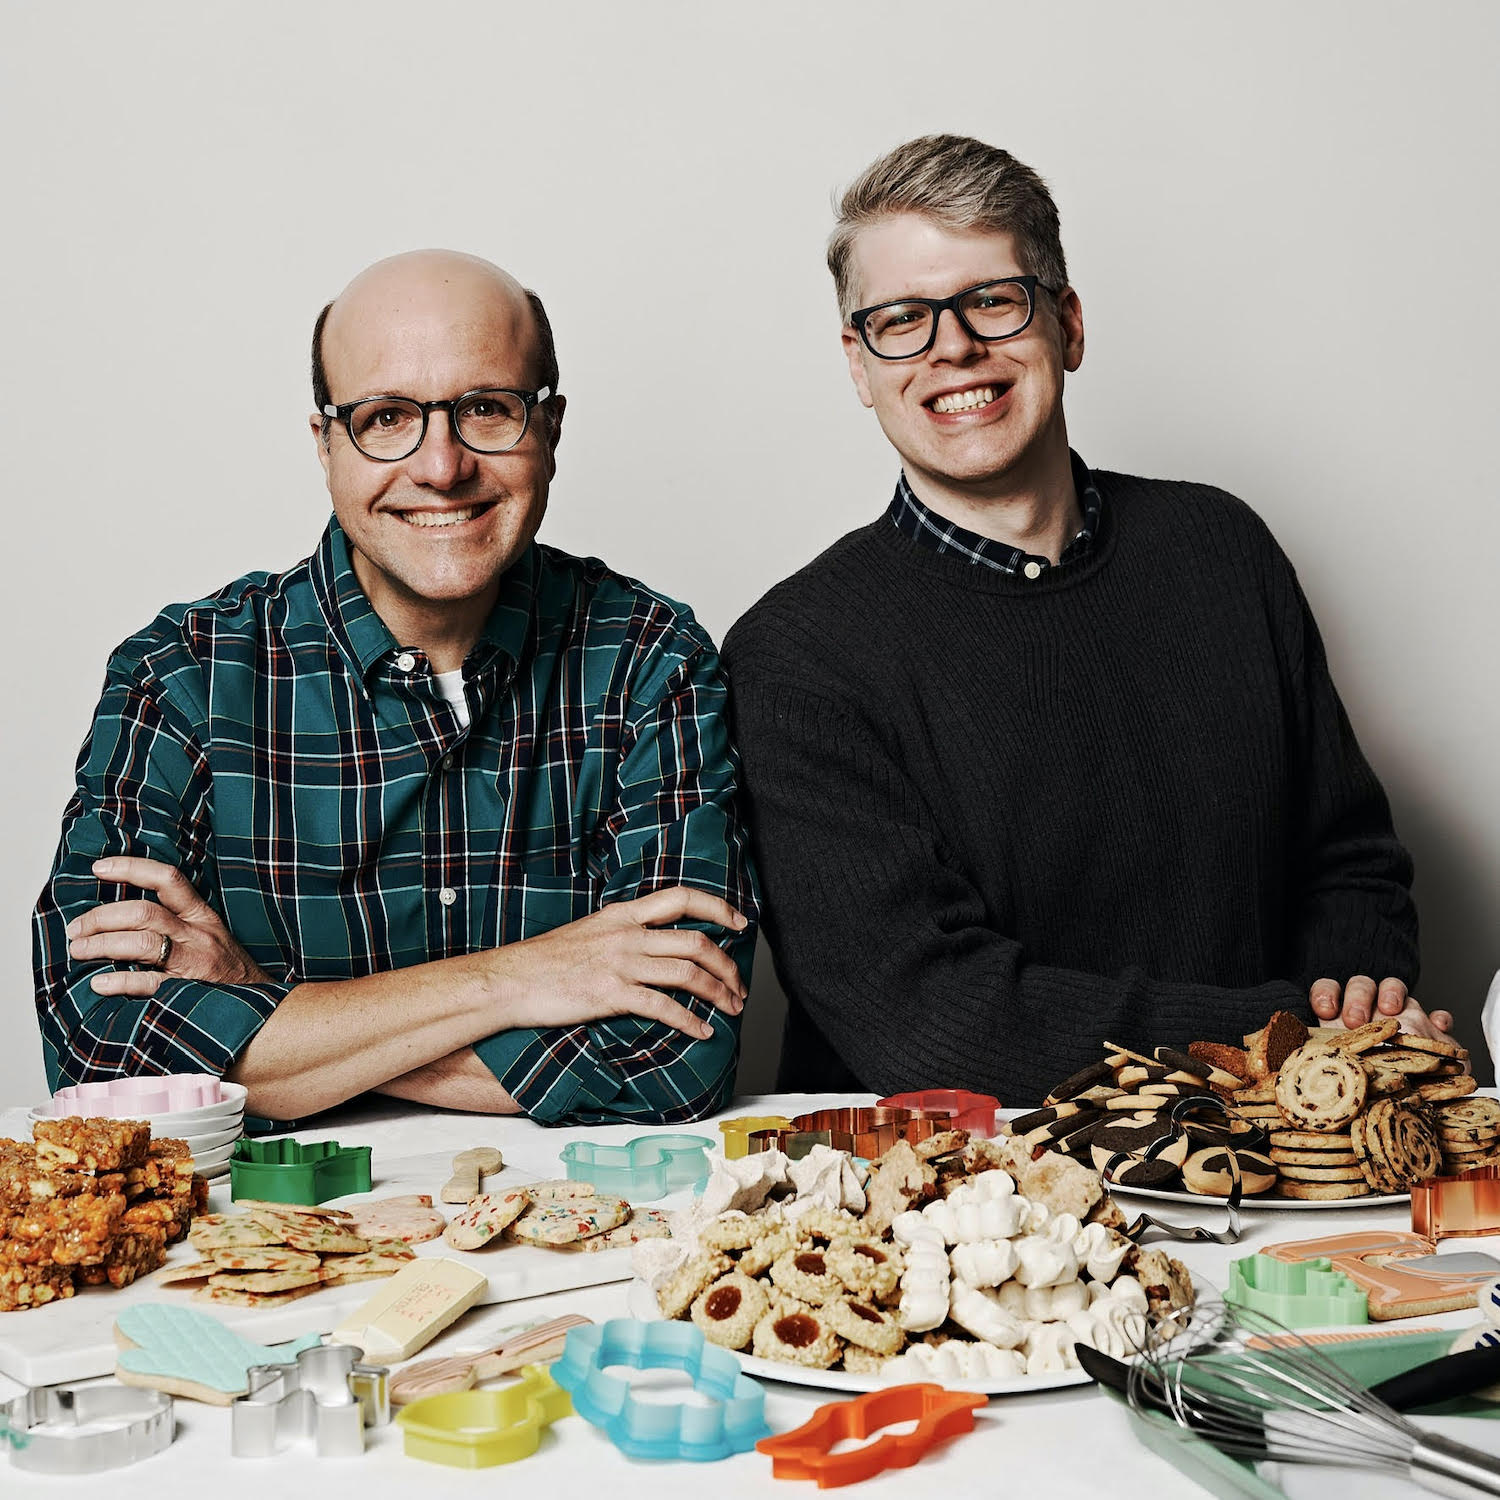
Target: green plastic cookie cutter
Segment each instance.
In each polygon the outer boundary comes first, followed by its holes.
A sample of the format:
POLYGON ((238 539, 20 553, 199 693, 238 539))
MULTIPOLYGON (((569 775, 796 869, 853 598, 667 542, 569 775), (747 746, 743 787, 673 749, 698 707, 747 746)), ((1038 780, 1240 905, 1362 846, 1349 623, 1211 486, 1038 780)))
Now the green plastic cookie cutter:
POLYGON ((1265 1255, 1256 1255, 1232 1261, 1225 1300, 1260 1312, 1291 1328, 1360 1324, 1368 1323, 1368 1295, 1344 1273, 1333 1270, 1329 1258, 1314 1258, 1300 1262, 1287 1262, 1265 1255))
POLYGON ((572 1413, 571 1398, 541 1365, 523 1366, 519 1382, 506 1388, 458 1391, 422 1398, 402 1408, 395 1419, 403 1433, 406 1456, 459 1468, 483 1468, 525 1459, 536 1451, 544 1428, 572 1413))
POLYGON ((290 1137, 254 1140, 243 1137, 236 1141, 229 1162, 232 1200, 248 1199, 290 1204, 312 1205, 349 1194, 371 1191, 371 1147, 344 1147, 334 1140, 305 1144, 290 1137))

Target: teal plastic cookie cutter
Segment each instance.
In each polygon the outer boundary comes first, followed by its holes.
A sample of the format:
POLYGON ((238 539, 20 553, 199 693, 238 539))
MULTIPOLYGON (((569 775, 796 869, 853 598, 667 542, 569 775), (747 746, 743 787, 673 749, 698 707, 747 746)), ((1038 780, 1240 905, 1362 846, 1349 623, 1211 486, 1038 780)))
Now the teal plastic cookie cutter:
POLYGON ((734 1354, 710 1344, 693 1324, 681 1322, 642 1322, 626 1318, 570 1329, 562 1357, 553 1367, 553 1378, 571 1394, 575 1412, 605 1433, 620 1451, 633 1458, 714 1461, 749 1449, 771 1432, 764 1415, 765 1396, 761 1386, 744 1374, 734 1354), (705 1404, 637 1400, 630 1382, 607 1372, 613 1367, 683 1370, 690 1378, 695 1392, 712 1399, 705 1404))
POLYGON ((243 1137, 236 1142, 229 1159, 231 1198, 291 1204, 313 1205, 336 1197, 371 1191, 371 1147, 343 1147, 336 1140, 306 1144, 289 1137, 253 1140, 243 1137))
POLYGON ((520 1382, 505 1388, 451 1392, 419 1399, 404 1407, 394 1419, 403 1431, 406 1456, 458 1468, 482 1468, 513 1462, 530 1456, 538 1447, 544 1429, 572 1412, 571 1398, 542 1366, 530 1365, 523 1367, 520 1382))
POLYGON ((713 1141, 696 1135, 662 1134, 638 1137, 622 1147, 582 1141, 569 1144, 560 1154, 568 1179, 589 1181, 599 1193, 639 1202, 657 1199, 679 1189, 695 1188, 706 1182, 709 1174, 708 1154, 713 1141))
POLYGON ((1329 1258, 1315 1258, 1300 1262, 1287 1262, 1265 1255, 1256 1255, 1232 1261, 1225 1300, 1257 1311, 1290 1328, 1361 1324, 1368 1323, 1368 1296, 1345 1274, 1333 1270, 1329 1258))

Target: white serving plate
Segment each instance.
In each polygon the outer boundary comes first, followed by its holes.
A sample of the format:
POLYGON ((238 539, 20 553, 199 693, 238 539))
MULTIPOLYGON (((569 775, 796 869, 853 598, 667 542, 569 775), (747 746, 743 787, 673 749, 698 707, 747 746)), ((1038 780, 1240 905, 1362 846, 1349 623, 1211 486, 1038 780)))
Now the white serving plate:
MULTIPOLYGON (((887 1379, 878 1374, 857 1374, 844 1371, 818 1370, 788 1362, 767 1360, 732 1350, 746 1373, 761 1379, 850 1393, 867 1393, 910 1382, 912 1377, 894 1376, 887 1379)), ((1005 1380, 967 1382, 944 1379, 944 1389, 993 1395, 1030 1394, 1066 1387, 1090 1384, 1092 1377, 1077 1368, 1054 1374, 1005 1380)), ((654 1295, 646 1283, 636 1279, 627 1290, 627 1309, 637 1321, 663 1321, 654 1295)))
MULTIPOLYGON (((220 1086, 223 1097, 216 1103, 185 1111, 125 1117, 146 1119, 151 1125, 153 1136, 179 1137, 191 1133, 200 1133, 227 1128, 243 1118, 247 1092, 244 1086, 225 1081, 220 1086)), ((66 1117, 58 1114, 51 1100, 32 1108, 28 1113, 28 1121, 34 1123, 39 1120, 66 1117)))
MULTIPOLYGON (((1240 1211, 1320 1211, 1365 1209, 1410 1203, 1409 1192, 1392 1195, 1370 1195, 1354 1198, 1330 1200, 1302 1200, 1269 1195, 1245 1196, 1238 1206, 1240 1211)), ((1226 1197, 1197 1194, 1181 1190, 1152 1189, 1108 1183, 1109 1191, 1112 1197, 1145 1198, 1196 1206, 1226 1207, 1228 1201, 1226 1197)))
POLYGON ((190 1151, 196 1158, 200 1152, 206 1152, 227 1145, 231 1145, 243 1135, 242 1123, 237 1123, 227 1128, 209 1133, 183 1137, 190 1151))
POLYGON ((194 1171, 206 1174, 220 1170, 227 1170, 230 1157, 236 1143, 232 1140, 225 1144, 202 1152, 194 1151, 192 1155, 194 1171))

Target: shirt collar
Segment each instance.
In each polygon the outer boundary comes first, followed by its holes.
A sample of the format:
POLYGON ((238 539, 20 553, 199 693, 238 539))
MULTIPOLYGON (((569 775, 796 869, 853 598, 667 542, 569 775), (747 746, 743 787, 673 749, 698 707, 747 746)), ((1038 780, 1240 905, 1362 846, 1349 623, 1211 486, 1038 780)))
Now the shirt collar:
MULTIPOLYGON (((332 638, 353 674, 364 684, 371 670, 387 655, 400 649, 401 643, 397 642, 363 591, 353 567, 348 539, 336 517, 332 517, 310 562, 312 587, 332 638)), ((497 649, 517 664, 522 657, 532 620, 540 561, 538 545, 533 541, 502 578, 500 592, 470 659, 482 669, 497 649)))
MULTIPOLYGON (((976 533, 951 522, 923 503, 910 487, 903 470, 887 514, 899 531, 935 552, 954 552, 973 563, 1008 574, 1036 579, 1054 566, 1049 559, 976 533)), ((1061 552, 1058 568, 1087 557, 1096 539, 1102 512, 1102 497, 1093 476, 1080 457, 1070 450, 1072 473, 1082 515, 1082 526, 1061 552)))

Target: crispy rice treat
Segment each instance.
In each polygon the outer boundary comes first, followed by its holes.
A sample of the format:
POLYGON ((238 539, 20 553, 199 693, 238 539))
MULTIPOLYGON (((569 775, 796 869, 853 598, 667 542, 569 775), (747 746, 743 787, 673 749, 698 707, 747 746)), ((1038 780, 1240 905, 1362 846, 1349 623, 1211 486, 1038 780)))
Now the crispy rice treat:
POLYGON ((15 1263, 6 1256, 6 1246, 0 1246, 0 1312, 23 1310, 74 1295, 74 1282, 71 1268, 54 1265, 23 1265, 15 1263))
POLYGON ((123 1195, 115 1193, 100 1197, 76 1196, 35 1203, 12 1220, 10 1235, 17 1241, 44 1248, 52 1261, 61 1266, 98 1265, 107 1259, 114 1237, 119 1233, 126 1204, 123 1195))
POLYGON ((109 1285, 118 1288, 128 1285, 141 1275, 159 1268, 164 1263, 166 1235, 162 1226, 147 1226, 140 1230, 117 1235, 103 1264, 80 1266, 77 1278, 86 1285, 109 1285))
POLYGON ((94 1172, 113 1172, 144 1165, 150 1137, 148 1122, 116 1119, 67 1117, 59 1119, 36 1121, 33 1126, 38 1165, 49 1170, 56 1168, 94 1172))

